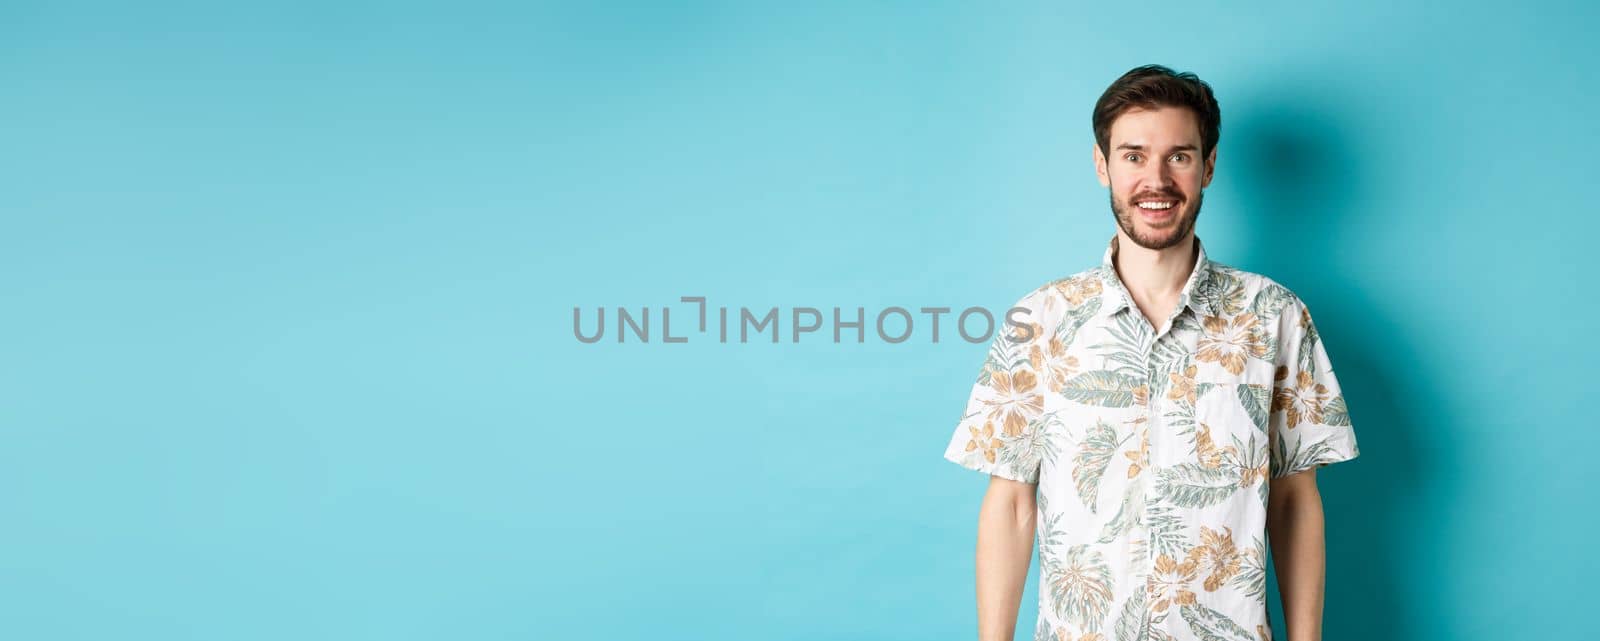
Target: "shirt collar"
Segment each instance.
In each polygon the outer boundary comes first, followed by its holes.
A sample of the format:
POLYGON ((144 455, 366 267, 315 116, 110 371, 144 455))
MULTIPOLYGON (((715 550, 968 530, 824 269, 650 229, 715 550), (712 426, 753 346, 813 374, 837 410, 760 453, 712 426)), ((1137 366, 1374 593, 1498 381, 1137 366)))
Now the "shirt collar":
MULTIPOLYGON (((1216 316, 1213 297, 1198 295, 1213 273, 1213 264, 1208 259, 1199 236, 1194 237, 1196 255, 1194 268, 1180 292, 1178 308, 1188 307, 1200 316, 1216 316)), ((1118 236, 1113 236, 1104 254, 1100 270, 1106 295, 1100 313, 1109 316, 1132 306, 1132 299, 1117 274, 1113 260, 1118 248, 1118 236)))

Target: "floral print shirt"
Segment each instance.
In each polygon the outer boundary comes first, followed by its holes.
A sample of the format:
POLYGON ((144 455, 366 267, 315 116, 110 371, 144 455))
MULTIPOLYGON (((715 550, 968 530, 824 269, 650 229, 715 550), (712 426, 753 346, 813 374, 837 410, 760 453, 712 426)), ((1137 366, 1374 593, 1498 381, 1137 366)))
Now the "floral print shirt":
POLYGON ((1037 535, 1040 578, 1036 641, 1140 641, 1145 640, 1270 641, 1271 629, 1266 603, 1266 524, 1269 480, 1356 457, 1359 452, 1344 398, 1306 305, 1292 292, 1267 277, 1210 261, 1196 237, 1196 262, 1171 315, 1158 331, 1133 303, 1112 265, 1118 243, 1114 237, 1100 266, 1043 285, 1016 303, 1030 312, 1026 322, 999 334, 993 341, 944 457, 964 467, 1037 486, 1037 535))

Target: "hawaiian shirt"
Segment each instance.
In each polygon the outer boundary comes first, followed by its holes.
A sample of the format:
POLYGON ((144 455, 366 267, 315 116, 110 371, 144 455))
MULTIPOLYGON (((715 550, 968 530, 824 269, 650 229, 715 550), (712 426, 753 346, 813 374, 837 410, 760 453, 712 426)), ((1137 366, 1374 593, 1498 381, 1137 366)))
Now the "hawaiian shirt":
POLYGON ((1354 458, 1359 454, 1346 403, 1306 305, 1291 291, 1267 277, 1209 261, 1197 236, 1195 264, 1174 309, 1159 331, 1140 313, 1115 271, 1116 237, 1098 267, 1049 282, 1016 303, 1030 314, 995 337, 944 457, 968 468, 1037 486, 1037 535, 1040 587, 1035 641, 1140 641, 1145 640, 1270 641, 1271 629, 1266 601, 1266 522, 1270 479, 1354 458))

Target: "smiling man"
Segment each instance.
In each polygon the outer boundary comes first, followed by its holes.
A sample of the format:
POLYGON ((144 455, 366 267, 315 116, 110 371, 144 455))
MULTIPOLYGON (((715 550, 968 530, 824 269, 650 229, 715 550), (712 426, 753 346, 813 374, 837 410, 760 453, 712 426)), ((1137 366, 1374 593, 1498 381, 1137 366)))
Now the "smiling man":
POLYGON ((1116 229, 1100 265, 1044 284, 1016 303, 1032 312, 1033 327, 995 338, 944 457, 991 476, 979 513, 976 562, 979 639, 1011 640, 1036 536, 1040 566, 1038 641, 1190 640, 1269 641, 1274 631, 1266 605, 1267 548, 1270 540, 1290 641, 1319 640, 1325 570, 1322 510, 1315 469, 1359 455, 1345 401, 1307 307, 1296 294, 1265 276, 1211 261, 1193 230, 1215 167, 1221 116, 1210 86, 1193 75, 1150 64, 1132 70, 1113 82, 1095 105, 1093 159, 1098 180, 1108 188, 1116 229))

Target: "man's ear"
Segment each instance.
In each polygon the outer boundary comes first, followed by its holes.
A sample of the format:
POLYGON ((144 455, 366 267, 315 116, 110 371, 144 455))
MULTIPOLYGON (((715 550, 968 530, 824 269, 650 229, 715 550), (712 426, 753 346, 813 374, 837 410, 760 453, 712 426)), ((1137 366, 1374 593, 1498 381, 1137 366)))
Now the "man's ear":
POLYGON ((1212 180, 1214 172, 1217 150, 1214 146, 1208 154, 1205 164, 1205 169, 1202 184, 1202 188, 1207 187, 1212 180))
POLYGON ((1101 185, 1108 188, 1110 187, 1110 181, 1106 165, 1106 159, 1098 143, 1092 144, 1092 154, 1095 166, 1097 177, 1101 185))

